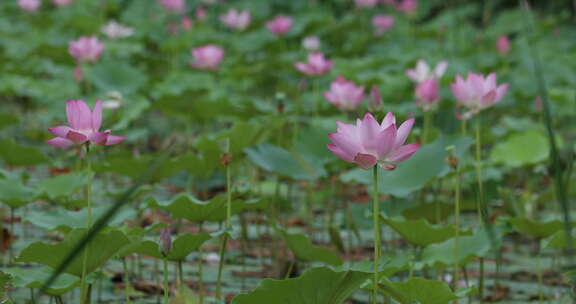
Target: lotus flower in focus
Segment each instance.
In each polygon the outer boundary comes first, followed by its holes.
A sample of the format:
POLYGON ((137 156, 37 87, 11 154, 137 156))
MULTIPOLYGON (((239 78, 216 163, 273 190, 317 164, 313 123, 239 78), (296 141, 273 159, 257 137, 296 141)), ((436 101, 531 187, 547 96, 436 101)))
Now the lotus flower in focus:
POLYGON ((328 72, 332 68, 333 64, 332 60, 327 60, 324 58, 324 54, 320 53, 312 53, 308 55, 308 62, 304 63, 305 62, 297 62, 293 65, 301 72, 307 75, 311 76, 324 74, 328 72))
POLYGON ((101 32, 105 34, 108 38, 113 39, 125 38, 130 36, 134 34, 134 30, 133 29, 118 23, 115 21, 110 21, 109 23, 102 27, 101 32))
POLYGON ((224 54, 224 50, 218 46, 212 45, 205 45, 192 50, 192 54, 194 58, 192 62, 191 61, 191 66, 198 69, 211 70, 216 70, 223 58, 224 54))
POLYGON ((439 93, 439 87, 438 80, 434 78, 429 78, 418 84, 417 84, 415 92, 417 105, 421 107, 425 112, 430 110, 438 103, 440 98, 439 93))
POLYGON ((18 4, 22 10, 26 11, 27 12, 36 12, 39 8, 41 4, 41 1, 39 0, 18 0, 18 4))
POLYGON ((101 126, 102 118, 102 102, 97 100, 93 110, 91 111, 87 104, 81 100, 68 100, 66 106, 66 113, 69 126, 58 126, 47 129, 56 137, 49 140, 46 143, 56 147, 63 147, 90 142, 99 145, 112 145, 122 141, 126 138, 122 136, 116 136, 110 135, 110 130, 99 132, 101 126))
POLYGON ((411 118, 406 121, 397 129, 396 124, 395 117, 390 111, 379 125, 371 114, 366 114, 362 120, 358 119, 355 125, 337 122, 337 132, 328 135, 332 143, 327 145, 328 149, 332 151, 336 156, 348 162, 355 163, 363 169, 369 169, 378 163, 383 169, 391 170, 395 168, 398 163, 407 159, 415 153, 419 149, 419 144, 404 144, 411 130, 414 123, 414 118, 411 118))
POLYGON ((448 65, 447 61, 440 61, 432 71, 430 67, 426 61, 419 59, 415 69, 410 69, 406 71, 406 75, 412 80, 417 83, 420 83, 428 79, 433 78, 440 79, 445 72, 448 65))
POLYGON ((330 91, 324 92, 324 97, 333 104, 340 109, 345 110, 351 110, 355 109, 358 105, 364 98, 364 88, 360 86, 356 86, 353 82, 347 80, 342 76, 338 76, 336 80, 331 83, 330 87, 330 91))
POLYGON ((82 36, 77 40, 69 42, 69 54, 75 57, 78 62, 94 62, 98 60, 104 48, 104 44, 95 36, 82 36))
POLYGON ((242 31, 248 27, 251 21, 251 13, 247 10, 242 11, 238 11, 235 9, 230 9, 225 15, 220 16, 220 20, 226 25, 230 28, 233 29, 242 31))
POLYGON ((385 15, 377 15, 373 17, 372 22, 376 35, 380 35, 387 31, 388 30, 394 25, 395 21, 394 17, 385 15))
POLYGON ((186 8, 185 5, 185 1, 183 0, 159 0, 159 4, 166 10, 170 12, 179 13, 180 13, 184 12, 186 8))
POLYGON ((505 83, 499 86, 497 85, 495 73, 491 73, 486 77, 480 74, 472 73, 468 73, 467 80, 458 75, 456 77, 456 81, 450 85, 453 93, 453 94, 457 100, 458 104, 464 106, 470 110, 458 117, 462 119, 468 119, 482 110, 491 106, 500 101, 507 91, 508 83, 505 83))
POLYGON ((293 23, 293 21, 291 17, 283 16, 277 16, 272 20, 266 23, 266 27, 273 33, 276 35, 282 35, 289 31, 293 23))
POLYGON ((320 45, 321 45, 320 39, 316 36, 306 36, 302 41, 302 47, 308 51, 316 51, 320 49, 320 45))
POLYGON ((497 40, 496 47, 498 52, 503 56, 507 55, 509 52, 511 48, 510 42, 507 36, 505 35, 501 35, 497 40))

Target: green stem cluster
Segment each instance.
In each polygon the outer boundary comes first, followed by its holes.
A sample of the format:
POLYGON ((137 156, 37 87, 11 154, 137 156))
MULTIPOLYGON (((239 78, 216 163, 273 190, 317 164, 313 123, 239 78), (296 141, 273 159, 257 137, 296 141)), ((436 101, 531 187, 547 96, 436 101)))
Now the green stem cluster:
POLYGON ((372 301, 373 304, 377 304, 378 290, 379 277, 378 273, 379 269, 380 249, 381 242, 380 229, 379 216, 380 218, 379 203, 378 176, 378 165, 375 165, 373 169, 373 221, 374 229, 374 257, 373 261, 374 265, 373 290, 372 301))

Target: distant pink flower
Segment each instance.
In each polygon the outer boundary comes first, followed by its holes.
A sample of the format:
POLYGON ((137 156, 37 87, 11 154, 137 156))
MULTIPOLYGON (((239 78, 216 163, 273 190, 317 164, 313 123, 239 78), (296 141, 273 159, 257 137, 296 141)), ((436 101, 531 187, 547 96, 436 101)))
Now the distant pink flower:
POLYGON ((200 6, 195 11, 196 18, 201 21, 205 20, 207 17, 207 12, 204 8, 200 6))
POLYGON ((372 22, 374 29, 375 27, 375 32, 378 36, 382 34, 388 30, 394 25, 395 21, 394 17, 385 15, 376 15, 372 18, 372 22))
POLYGON ((70 41, 68 50, 71 55, 75 57, 78 62, 94 62, 98 60, 104 48, 104 44, 95 36, 81 36, 78 40, 70 41))
POLYGON ((60 7, 65 6, 66 6, 72 3, 73 0, 52 0, 53 4, 60 7))
POLYGON ((434 78, 429 78, 418 84, 417 85, 415 91, 416 101, 417 105, 421 107, 425 112, 431 110, 434 105, 438 103, 440 98, 439 93, 439 87, 438 80, 434 78))
POLYGON ((186 8, 185 5, 185 1, 183 0, 158 0, 160 5, 166 10, 170 12, 179 13, 180 13, 184 12, 186 8))
POLYGON ((414 118, 410 118, 397 129, 395 116, 389 111, 380 125, 371 114, 367 113, 362 120, 356 119, 356 125, 348 124, 337 121, 337 133, 328 134, 333 144, 328 144, 327 148, 333 152, 336 156, 348 162, 355 163, 363 169, 369 169, 377 164, 383 168, 388 170, 392 170, 401 162, 407 159, 415 153, 419 149, 419 144, 404 144, 411 130, 414 123, 414 118))
POLYGON ((355 0, 355 3, 356 7, 361 8, 371 8, 375 7, 378 3, 379 0, 355 0))
POLYGON ((278 16, 266 23, 266 27, 273 33, 276 35, 282 35, 289 31, 293 23, 293 21, 291 17, 283 16, 278 16))
POLYGON ((320 49, 321 42, 317 36, 306 36, 302 41, 302 47, 308 51, 316 51, 320 49))
POLYGON ((22 10, 23 10, 27 12, 35 12, 39 9, 41 4, 41 0, 18 0, 18 4, 22 10))
POLYGON ((501 35, 503 36, 498 37, 496 45, 496 47, 499 53, 503 56, 504 56, 508 54, 511 48, 510 42, 507 36, 505 35, 501 35))
POLYGON ((224 54, 224 50, 216 45, 205 45, 192 50, 192 54, 194 58, 191 63, 192 67, 199 69, 210 70, 216 70, 223 58, 224 54))
POLYGON ((332 60, 327 60, 324 58, 324 54, 320 53, 312 53, 308 55, 308 62, 304 63, 305 62, 297 62, 294 64, 296 69, 303 73, 311 76, 325 74, 332 68, 333 64, 332 60))
POLYGON ((453 93, 453 94, 457 100, 458 104, 464 106, 470 110, 458 117, 462 119, 468 119, 482 110, 491 106, 500 101, 506 92, 509 85, 507 82, 497 87, 496 77, 496 73, 491 73, 486 77, 480 74, 472 73, 468 73, 467 79, 463 79, 460 75, 456 75, 456 81, 450 85, 453 93))
POLYGON ((241 31, 247 28, 251 21, 251 15, 250 11, 246 10, 242 11, 238 11, 235 9, 231 9, 225 14, 220 16, 220 20, 226 25, 230 28, 241 31))
POLYGON ((85 102, 81 100, 68 100, 66 106, 66 113, 69 126, 59 126, 47 129, 56 137, 49 140, 46 143, 56 147, 62 147, 89 142, 99 145, 112 145, 122 141, 126 138, 122 136, 114 136, 110 135, 110 130, 99 132, 102 120, 102 104, 100 100, 97 100, 92 112, 85 102))
POLYGON ((336 80, 331 83, 330 87, 330 91, 324 92, 324 97, 333 104, 340 109, 345 110, 351 110, 355 109, 358 105, 364 98, 364 87, 357 86, 352 82, 347 80, 342 76, 338 76, 336 80))
POLYGON ((427 62, 421 59, 418 61, 415 69, 410 69, 406 71, 406 75, 412 80, 417 83, 420 83, 428 79, 433 78, 440 79, 445 72, 448 65, 448 61, 442 61, 437 64, 433 71, 431 69, 427 62))
POLYGON ((396 8, 397 10, 406 14, 411 15, 415 13, 418 7, 418 3, 417 0, 403 0, 398 3, 397 2, 396 8))
POLYGON ((187 31, 188 31, 192 28, 193 24, 193 23, 192 19, 188 16, 184 16, 183 18, 182 16, 181 22, 182 28, 187 31))
POLYGON ((368 107, 369 111, 373 112, 377 112, 383 109, 383 104, 382 97, 379 90, 378 90, 376 86, 372 87, 371 92, 369 98, 368 107))

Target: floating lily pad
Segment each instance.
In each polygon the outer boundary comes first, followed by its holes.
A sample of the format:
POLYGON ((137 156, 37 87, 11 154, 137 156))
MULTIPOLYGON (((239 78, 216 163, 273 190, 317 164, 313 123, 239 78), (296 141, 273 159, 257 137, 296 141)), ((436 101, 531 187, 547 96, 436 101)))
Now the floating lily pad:
POLYGON ((444 282, 436 280, 429 280, 421 278, 412 278, 404 282, 393 282, 389 281, 381 283, 383 292, 403 304, 410 304, 414 303, 427 304, 444 304, 468 295, 474 291, 471 289, 467 289, 454 293, 448 285, 444 282))
POLYGON ((8 205, 13 208, 17 208, 32 202, 34 198, 35 194, 34 189, 33 189, 22 184, 22 182, 18 179, 10 178, 12 179, 0 179, 0 202, 8 205))
POLYGON ((509 221, 512 225, 514 229, 521 233, 525 234, 531 237, 540 239, 542 238, 546 238, 550 236, 563 228, 563 223, 559 220, 552 220, 544 222, 540 222, 535 220, 522 217, 510 218, 509 221))
MULTIPOLYGON (((179 236, 173 241, 171 250, 166 257, 168 260, 175 261, 182 261, 192 252, 199 250, 203 243, 212 238, 211 234, 205 233, 200 234, 184 234, 179 236)), ((150 240, 145 240, 131 248, 129 252, 125 252, 124 254, 133 254, 131 253, 141 254, 154 257, 161 259, 165 258, 161 251, 161 247, 158 242, 150 240)))

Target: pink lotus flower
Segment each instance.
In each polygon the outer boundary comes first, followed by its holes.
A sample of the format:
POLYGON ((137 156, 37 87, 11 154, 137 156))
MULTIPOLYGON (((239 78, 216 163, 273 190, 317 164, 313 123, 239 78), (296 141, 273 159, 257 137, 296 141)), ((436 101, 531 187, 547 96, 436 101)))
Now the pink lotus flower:
POLYGON ((355 0, 355 3, 356 7, 361 8, 371 8, 375 7, 378 3, 379 0, 355 0))
POLYGON ((291 17, 283 16, 277 16, 272 20, 266 23, 266 27, 273 33, 276 35, 282 35, 289 31, 293 23, 293 21, 291 17))
POLYGON ((66 6, 72 3, 73 0, 52 0, 53 4, 60 7, 65 6, 66 6))
POLYGON ((377 15, 373 17, 372 22, 376 35, 380 35, 387 31, 388 30, 394 25, 395 21, 394 17, 385 15, 377 15))
POLYGON ((186 8, 185 5, 185 1, 183 0, 158 0, 160 5, 166 10, 170 12, 179 13, 180 13, 184 12, 186 8))
POLYGON ((68 100, 66 106, 67 119, 70 126, 59 126, 47 129, 56 137, 49 140, 46 143, 56 147, 63 147, 90 142, 99 145, 112 145, 122 141, 126 138, 122 136, 114 136, 110 135, 110 130, 99 132, 102 120, 102 104, 100 100, 97 100, 92 112, 85 102, 81 100, 68 100))
POLYGON ((41 0, 18 0, 18 4, 22 10, 23 10, 27 12, 35 12, 39 9, 41 4, 41 0))
POLYGON ((203 7, 199 6, 195 11, 196 18, 201 21, 205 20, 207 17, 207 12, 203 7))
POLYGON ((242 11, 238 11, 235 9, 231 9, 225 14, 220 16, 220 20, 230 28, 242 31, 248 27, 251 21, 251 13, 247 10, 242 11))
POLYGON ((338 76, 336 80, 331 83, 330 87, 330 91, 324 92, 324 97, 333 104, 340 109, 345 110, 351 110, 355 109, 358 105, 364 98, 364 87, 360 87, 356 86, 353 82, 347 80, 342 76, 338 76))
POLYGON ((399 162, 406 160, 418 150, 419 144, 404 144, 411 130, 414 123, 414 118, 411 118, 406 121, 397 129, 396 124, 395 117, 390 111, 379 125, 372 115, 368 113, 364 116, 363 120, 357 119, 355 126, 337 121, 337 133, 328 134, 333 144, 328 144, 327 147, 338 157, 348 162, 357 163, 362 169, 369 169, 378 164, 383 168, 389 170, 393 170, 399 162))
POLYGON ((320 53, 312 53, 308 55, 308 62, 304 63, 305 62, 297 62, 294 64, 296 68, 303 73, 311 76, 316 75, 320 75, 328 72, 332 68, 333 64, 332 60, 327 60, 324 58, 324 54, 320 53))
POLYGON ((181 22, 182 28, 186 31, 190 31, 188 30, 192 29, 193 23, 192 19, 188 16, 184 16, 181 20, 181 22))
POLYGON ((369 111, 373 112, 377 112, 383 109, 383 105, 382 97, 377 87, 372 87, 368 104, 368 107, 369 111))
POLYGON ((500 101, 506 92, 508 87, 508 82, 497 87, 496 77, 496 73, 491 73, 486 77, 480 74, 468 73, 467 79, 463 79, 460 75, 456 75, 456 82, 452 83, 451 86, 452 91, 457 100, 458 104, 464 106, 469 109, 469 112, 460 115, 459 118, 464 119, 468 119, 482 110, 491 106, 500 101))
POLYGON ((503 36, 498 37, 497 44, 496 42, 496 47, 499 53, 503 56, 507 55, 509 52, 511 48, 510 42, 507 36, 505 35, 501 35, 503 36))
POLYGON ((223 58, 224 54, 224 50, 216 45, 205 45, 192 50, 192 54, 194 59, 191 63, 192 67, 199 69, 210 70, 216 70, 223 58))
POLYGON ((317 36, 306 36, 302 41, 302 47, 308 51, 316 51, 320 49, 321 42, 317 36))
POLYGON ((408 15, 413 15, 416 11, 418 7, 418 3, 417 0, 402 0, 401 2, 397 3, 396 8, 399 11, 404 13, 408 15))
POLYGON ((438 103, 440 98, 439 93, 439 85, 437 79, 433 78, 429 78, 418 84, 417 84, 415 92, 417 105, 421 107, 425 112, 431 110, 434 105, 438 103))
POLYGON ((75 57, 78 62, 94 62, 98 60, 104 48, 104 44, 98 40, 97 36, 82 36, 77 40, 69 42, 69 54, 75 57))
POLYGON ((416 83, 420 83, 430 78, 434 78, 439 79, 442 77, 445 72, 448 65, 448 61, 442 61, 437 64, 432 72, 431 69, 427 62, 421 59, 417 61, 417 65, 415 69, 410 69, 406 71, 406 75, 416 83))

